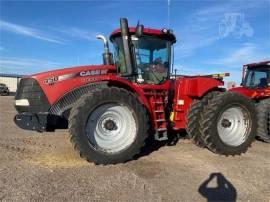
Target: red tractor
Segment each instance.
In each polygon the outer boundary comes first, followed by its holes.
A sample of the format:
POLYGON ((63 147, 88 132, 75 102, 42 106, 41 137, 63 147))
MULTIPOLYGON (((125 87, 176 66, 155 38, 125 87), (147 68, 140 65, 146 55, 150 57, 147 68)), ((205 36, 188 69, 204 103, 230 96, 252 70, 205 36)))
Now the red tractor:
POLYGON ((258 125, 257 136, 264 141, 270 143, 270 61, 262 62, 244 65, 243 70, 242 82, 241 87, 234 88, 229 91, 240 93, 244 95, 253 100, 256 104, 258 120, 258 125))
POLYGON ((104 41, 103 65, 94 65, 69 68, 37 74, 21 79, 15 98, 15 106, 18 112, 15 118, 15 124, 24 129, 42 131, 48 131, 63 127, 68 127, 71 141, 82 157, 97 164, 112 164, 125 162, 137 156, 145 145, 146 140, 151 136, 158 140, 167 140, 168 131, 180 131, 186 129, 193 140, 197 145, 205 147, 216 153, 224 155, 239 155, 247 150, 255 137, 257 126, 255 108, 252 102, 244 96, 234 92, 224 92, 222 77, 214 78, 210 76, 182 76, 172 79, 171 72, 172 45, 177 41, 171 30, 165 29, 160 30, 145 28, 142 24, 129 29, 127 19, 123 18, 120 21, 120 29, 115 30, 110 37, 114 50, 114 60, 109 50, 108 42, 104 36, 100 35, 96 37, 104 41))

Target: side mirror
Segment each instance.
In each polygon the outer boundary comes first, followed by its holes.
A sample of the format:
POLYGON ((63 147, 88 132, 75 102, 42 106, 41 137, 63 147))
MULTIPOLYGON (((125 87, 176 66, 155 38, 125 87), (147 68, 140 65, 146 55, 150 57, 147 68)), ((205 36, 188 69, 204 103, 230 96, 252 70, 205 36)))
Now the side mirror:
POLYGON ((143 35, 143 31, 144 27, 143 25, 139 25, 139 23, 136 27, 135 35, 138 39, 139 38, 143 35))

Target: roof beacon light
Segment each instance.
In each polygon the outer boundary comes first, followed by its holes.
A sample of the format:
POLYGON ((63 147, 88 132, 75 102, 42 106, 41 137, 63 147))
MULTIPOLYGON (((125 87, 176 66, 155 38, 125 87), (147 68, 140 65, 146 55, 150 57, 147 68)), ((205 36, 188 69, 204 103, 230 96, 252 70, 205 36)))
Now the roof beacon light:
POLYGON ((164 28, 160 31, 162 31, 162 33, 166 34, 170 31, 168 29, 164 28))

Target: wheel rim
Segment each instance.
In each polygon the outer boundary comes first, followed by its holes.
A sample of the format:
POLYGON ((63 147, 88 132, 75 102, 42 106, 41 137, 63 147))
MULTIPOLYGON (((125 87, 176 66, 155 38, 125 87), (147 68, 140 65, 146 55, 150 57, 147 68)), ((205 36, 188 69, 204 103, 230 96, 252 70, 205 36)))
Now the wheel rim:
POLYGON ((249 114, 248 114, 247 110, 237 106, 238 107, 232 107, 224 111, 220 116, 218 120, 218 128, 217 126, 219 136, 222 141, 226 144, 232 146, 238 146, 244 143, 250 131, 250 126, 251 122, 249 118, 249 114))
POLYGON ((113 153, 117 153, 128 148, 134 141, 137 133, 136 121, 132 112, 131 109, 126 106, 121 105, 112 103, 113 104, 108 104, 102 105, 96 108, 90 115, 87 122, 86 127, 86 133, 90 143, 94 148, 103 152, 112 154, 113 153))

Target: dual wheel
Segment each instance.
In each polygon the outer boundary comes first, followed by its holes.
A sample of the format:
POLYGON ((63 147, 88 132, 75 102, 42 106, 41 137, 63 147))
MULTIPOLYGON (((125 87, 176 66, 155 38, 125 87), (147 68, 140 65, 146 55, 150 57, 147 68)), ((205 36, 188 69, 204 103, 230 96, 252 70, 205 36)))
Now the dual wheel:
MULTIPOLYGON (((132 159, 138 155, 144 146, 149 133, 149 118, 145 108, 134 94, 124 89, 113 87, 106 87, 94 90, 90 93, 83 96, 79 99, 76 105, 70 112, 69 123, 70 138, 75 148, 80 154, 80 156, 96 164, 111 164, 122 163, 132 159)), ((256 133, 257 126, 255 108, 251 102, 240 94, 229 92, 222 93, 218 92, 211 92, 201 100, 197 100, 191 105, 187 115, 187 131, 195 143, 202 147, 207 147, 212 151, 219 154, 228 155, 237 155, 245 152, 253 140, 256 133)))
POLYGON ((265 142, 270 143, 270 98, 266 99, 265 99, 259 102, 256 107, 258 116, 258 128, 257 132, 258 138, 264 141, 265 142))
POLYGON ((213 152, 224 155, 239 155, 247 151, 248 148, 251 144, 256 134, 257 125, 257 121, 255 107, 253 103, 242 95, 231 92, 211 92, 202 98, 204 99, 193 101, 187 114, 187 131, 193 142, 200 147, 206 147, 213 152))

